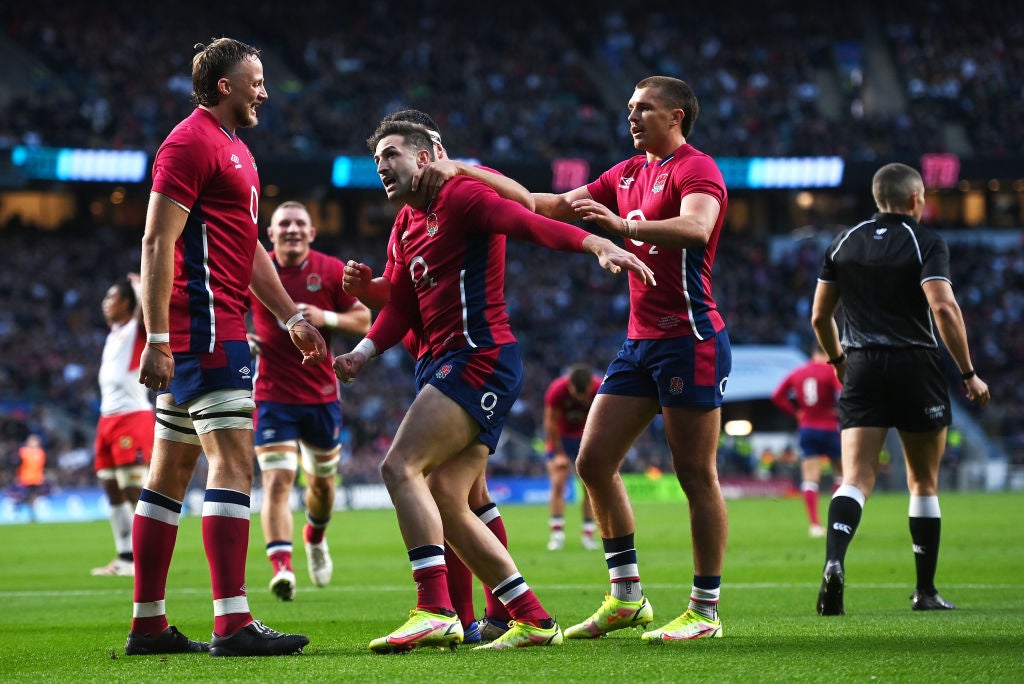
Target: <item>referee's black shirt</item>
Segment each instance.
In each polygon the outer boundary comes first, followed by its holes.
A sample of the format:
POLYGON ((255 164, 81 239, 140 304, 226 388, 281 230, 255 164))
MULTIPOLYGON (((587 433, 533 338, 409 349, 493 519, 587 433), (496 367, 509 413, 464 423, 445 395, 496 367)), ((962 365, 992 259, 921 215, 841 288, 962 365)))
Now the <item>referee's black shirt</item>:
POLYGON ((937 347, 935 330, 929 307, 921 286, 926 280, 941 279, 950 282, 948 246, 938 234, 919 225, 911 215, 878 213, 871 219, 852 227, 838 236, 827 249, 819 277, 820 282, 837 284, 844 315, 841 343, 845 349, 880 347, 937 347))

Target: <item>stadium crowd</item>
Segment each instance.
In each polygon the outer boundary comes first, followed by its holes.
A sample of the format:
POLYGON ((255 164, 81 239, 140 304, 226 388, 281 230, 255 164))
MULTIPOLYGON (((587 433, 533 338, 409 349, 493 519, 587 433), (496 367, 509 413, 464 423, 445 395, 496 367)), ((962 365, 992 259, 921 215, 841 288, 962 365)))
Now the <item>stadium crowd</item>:
MULTIPOLYGON (((621 99, 640 73, 676 73, 692 83, 703 108, 692 142, 714 156, 838 154, 853 160, 939 151, 958 139, 967 154, 996 157, 1018 155, 1024 144, 1024 14, 1012 3, 963 4, 952 0, 915 0, 822 6, 805 0, 777 3, 753 22, 746 2, 722 0, 713 17, 682 15, 678 3, 653 0, 640 12, 625 12, 619 3, 597 0, 582 14, 565 5, 529 1, 506 5, 425 1, 413 12, 400 11, 396 0, 366 4, 357 12, 326 0, 284 4, 259 0, 246 11, 188 0, 139 12, 129 0, 106 0, 86 4, 41 0, 0 5, 0 47, 20 51, 32 64, 0 83, 0 150, 18 144, 153 150, 189 107, 191 44, 230 34, 263 48, 271 96, 260 112, 260 125, 244 135, 256 157, 364 153, 369 122, 406 105, 433 113, 450 147, 494 165, 572 155, 602 160, 633 153, 622 130, 625 113, 621 99)), ((94 478, 88 453, 99 398, 96 375, 106 328, 98 307, 105 289, 114 278, 139 266, 139 234, 77 223, 49 233, 13 220, 0 228, 0 244, 11 267, 0 273, 0 454, 13 454, 27 429, 44 434, 64 484, 87 484, 94 478)), ((539 432, 543 387, 568 364, 581 359, 603 369, 618 347, 628 306, 624 280, 609 278, 586 261, 509 244, 508 304, 526 361, 526 383, 508 430, 530 438, 539 432)), ((980 417, 990 434, 1000 436, 1016 460, 1024 462, 1024 369, 1021 365, 1024 257, 980 244, 954 244, 954 286, 963 304, 980 374, 991 380, 992 403, 980 417)), ((715 292, 734 343, 808 345, 810 301, 820 262, 821 240, 796 240, 780 254, 766 238, 725 236, 719 248, 715 292)), ((377 480, 377 465, 412 395, 411 363, 398 348, 373 364, 365 381, 343 391, 346 450, 343 471, 348 481, 377 480)), ((321 237, 317 248, 380 267, 384 248, 380 240, 321 237)), ((495 469, 542 476, 544 463, 528 448, 511 450, 495 469)), ((664 463, 656 430, 636 443, 636 468, 664 463)))
POLYGON ((191 44, 218 35, 237 35, 263 48, 272 97, 261 111, 261 125, 246 138, 255 155, 363 154, 366 123, 406 105, 434 113, 452 149, 496 163, 578 156, 603 160, 631 151, 620 130, 624 116, 619 96, 643 73, 680 74, 701 94, 702 115, 693 141, 716 156, 837 154, 855 160, 947 150, 952 143, 960 154, 1002 157, 1018 154, 1024 135, 1024 13, 1010 2, 969 5, 953 0, 912 0, 896 5, 879 1, 823 7, 808 0, 782 1, 752 22, 747 2, 722 0, 713 15, 686 14, 676 3, 653 0, 636 13, 607 0, 589 2, 585 13, 565 5, 528 1, 505 6, 459 1, 421 3, 415 12, 402 12, 394 0, 372 3, 354 11, 326 0, 293 3, 255 2, 245 14, 194 0, 151 7, 141 16, 128 0, 80 4, 43 0, 0 6, 1 39, 32 58, 31 68, 10 81, 6 104, 0 107, 0 147, 17 144, 139 148, 152 152, 187 107, 191 85, 185 75, 191 44))

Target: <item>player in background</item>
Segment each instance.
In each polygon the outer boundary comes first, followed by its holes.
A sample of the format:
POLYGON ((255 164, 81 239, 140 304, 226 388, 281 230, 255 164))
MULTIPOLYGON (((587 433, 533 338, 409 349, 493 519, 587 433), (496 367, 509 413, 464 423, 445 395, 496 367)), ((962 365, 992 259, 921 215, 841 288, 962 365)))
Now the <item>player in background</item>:
MULTIPOLYGON (((571 366, 566 373, 554 379, 545 391, 543 424, 545 429, 547 448, 547 465, 551 486, 549 506, 550 513, 549 526, 550 535, 547 549, 552 551, 562 549, 565 541, 565 488, 570 479, 578 453, 586 419, 601 381, 588 364, 578 363, 571 366)), ((594 536, 596 525, 589 495, 584 488, 582 504, 582 524, 581 543, 587 550, 596 550, 601 546, 594 536)))
POLYGON ((917 581, 911 597, 913 610, 947 610, 955 607, 939 595, 934 583, 940 543, 941 515, 938 498, 938 473, 952 416, 949 392, 942 366, 935 330, 962 373, 963 386, 968 399, 984 407, 990 397, 989 387, 974 371, 963 316, 951 286, 948 245, 940 235, 919 225, 926 203, 925 188, 919 172, 905 164, 893 163, 881 167, 873 177, 872 190, 878 213, 837 236, 825 253, 813 301, 811 323, 818 340, 843 385, 839 403, 844 484, 834 493, 829 507, 824 568, 817 603, 819 615, 844 615, 845 559, 877 477, 885 439, 890 428, 896 427, 903 448, 910 499, 908 517, 917 581), (841 305, 844 315, 842 338, 834 316, 841 305))
POLYGON ((508 631, 493 642, 475 648, 498 649, 561 644, 562 632, 526 583, 507 550, 468 506, 469 490, 486 467, 486 457, 464 452, 472 441, 484 442, 493 453, 506 417, 522 386, 522 364, 503 300, 506 234, 554 249, 591 252, 608 270, 637 269, 646 281, 652 274, 636 258, 606 240, 570 225, 547 220, 498 195, 486 184, 461 175, 448 181, 433 198, 422 183, 417 191, 410 189, 414 172, 435 159, 433 144, 425 127, 407 122, 391 121, 380 125, 368 142, 387 196, 416 210, 397 244, 389 299, 366 337, 352 351, 335 358, 334 369, 342 381, 353 381, 367 360, 400 341, 418 316, 434 365, 400 425, 380 471, 393 502, 417 587, 417 604, 408 621, 395 631, 370 643, 370 649, 382 653, 399 652, 426 645, 456 645, 463 640, 463 629, 450 601, 444 552, 445 540, 502 601, 513 618, 508 631))
POLYGON ((322 362, 329 353, 319 332, 306 320, 284 289, 266 251, 258 245, 260 184, 255 161, 236 130, 257 125, 257 109, 268 98, 258 49, 229 38, 217 38, 208 45, 197 45, 192 67, 194 111, 172 130, 155 154, 153 182, 142 245, 142 303, 148 334, 141 360, 140 382, 158 393, 156 437, 149 475, 132 524, 135 571, 132 627, 125 645, 126 656, 209 651, 211 656, 266 656, 299 653, 308 642, 307 636, 277 632, 254 619, 248 605, 245 574, 250 525, 250 495, 254 469, 252 372, 245 317, 249 291, 264 303, 283 324, 308 366, 322 362), (185 493, 201 453, 207 455, 209 469, 202 511, 202 537, 211 576, 213 599, 213 633, 211 643, 192 641, 168 623, 165 605, 166 585, 185 493))
POLYGON ((659 283, 656 288, 630 273, 630 312, 626 341, 609 367, 587 420, 576 469, 590 495, 601 534, 611 586, 604 602, 590 618, 565 630, 567 638, 594 638, 617 629, 650 624, 654 612, 642 589, 636 548, 634 515, 619 470, 633 443, 660 411, 677 478, 688 501, 694 572, 688 606, 684 613, 659 629, 643 633, 642 640, 656 643, 722 636, 718 605, 727 533, 727 512, 716 469, 723 394, 731 368, 731 349, 725 325, 712 294, 712 268, 728 205, 724 179, 713 159, 686 142, 699 112, 697 98, 687 83, 671 77, 655 76, 638 81, 627 105, 629 130, 635 148, 641 152, 603 172, 595 182, 561 194, 534 194, 538 213, 564 220, 581 219, 625 239, 625 247, 653 270, 659 283))
POLYGON ((154 411, 149 392, 139 381, 140 359, 146 341, 139 290, 140 285, 139 274, 131 273, 117 281, 108 288, 100 306, 109 329, 103 350, 98 378, 101 394, 100 417, 97 427, 94 448, 95 470, 109 501, 109 516, 114 538, 116 556, 108 565, 92 569, 92 575, 134 576, 134 557, 132 547, 132 529, 134 512, 147 476, 154 440, 154 411))
MULTIPOLYGON (((437 123, 427 114, 417 109, 404 109, 388 115, 380 122, 405 121, 420 124, 427 128, 437 160, 422 167, 413 175, 412 186, 415 190, 422 182, 430 196, 434 196, 443 184, 457 175, 467 175, 490 185, 501 197, 512 200, 532 210, 533 196, 524 186, 492 169, 451 160, 443 144, 437 123)), ((464 629, 464 644, 495 640, 506 632, 511 618, 501 601, 494 597, 490 587, 483 586, 486 603, 485 614, 479 621, 475 617, 472 573, 447 543, 445 551, 450 597, 464 629)), ((346 268, 345 289, 376 311, 384 307, 389 299, 391 276, 393 272, 395 242, 410 220, 412 209, 404 204, 396 217, 388 242, 386 264, 381 276, 374 279, 368 265, 351 262, 346 268)), ((481 474, 469 491, 469 506, 507 549, 508 537, 500 512, 487 487, 485 472, 481 474)), ((402 342, 416 361, 416 386, 418 391, 428 379, 422 376, 431 368, 429 351, 422 337, 422 327, 417 321, 402 342)), ((486 459, 487 446, 474 441, 467 448, 468 453, 475 451, 486 459)))
MULTIPOLYGON (((263 490, 261 522, 267 554, 273 573, 269 588, 279 599, 289 601, 295 597, 296 580, 292 565, 293 516, 289 498, 295 485, 297 469, 300 461, 306 478, 304 540, 310 582, 321 587, 329 584, 334 567, 325 535, 333 510, 340 449, 341 405, 337 379, 328 363, 306 368, 288 333, 266 306, 255 299, 251 311, 258 353, 257 371, 254 380, 254 397, 257 408, 254 430, 257 459, 260 465, 263 490)), ((317 232, 305 205, 289 200, 276 207, 267 230, 272 247, 269 254, 283 285, 306 319, 320 330, 329 349, 334 332, 359 338, 370 329, 370 309, 342 290, 344 262, 311 248, 317 232)))
MULTIPOLYGON (((831 461, 834 473, 841 474, 841 451, 837 407, 838 397, 842 386, 821 347, 815 346, 812 352, 811 360, 790 372, 778 385, 771 396, 771 401, 781 410, 797 419, 801 467, 801 491, 810 523, 809 535, 814 539, 826 536, 819 517, 819 491, 822 459, 827 458, 831 461)), ((834 490, 840 483, 836 478, 834 490)))
POLYGON ((19 464, 15 474, 15 482, 18 492, 20 504, 27 507, 30 521, 36 523, 35 500, 44 493, 46 486, 45 474, 46 454, 41 437, 37 434, 28 434, 25 443, 18 449, 19 464))

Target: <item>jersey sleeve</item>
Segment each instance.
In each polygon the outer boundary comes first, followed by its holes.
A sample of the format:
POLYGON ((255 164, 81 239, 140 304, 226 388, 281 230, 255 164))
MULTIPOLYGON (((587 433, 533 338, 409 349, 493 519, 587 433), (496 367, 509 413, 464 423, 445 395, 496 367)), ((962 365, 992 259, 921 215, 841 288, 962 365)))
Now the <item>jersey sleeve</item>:
POLYGON ((453 204, 465 211, 472 224, 480 230, 504 234, 515 239, 532 242, 541 246, 561 251, 581 252, 583 241, 590 233, 572 225, 544 217, 534 213, 514 201, 501 198, 495 191, 482 182, 472 180, 462 184, 451 198, 453 204))
POLYGON ((921 282, 936 279, 951 281, 949 261, 950 261, 948 245, 939 235, 930 234, 930 238, 922 246, 922 255, 921 282))
POLYGON ((834 255, 845 233, 836 238, 829 246, 824 255, 821 268, 819 273, 818 280, 825 283, 834 283, 838 282, 838 278, 834 259, 834 255))
POLYGON ((589 193, 594 200, 614 211, 618 211, 618 205, 616 189, 621 179, 625 174, 625 168, 628 160, 624 160, 602 173, 597 179, 586 186, 589 193))
POLYGON ((703 155, 691 157, 687 166, 687 172, 679 177, 679 187, 680 197, 684 198, 688 195, 697 193, 709 195, 718 200, 720 204, 725 204, 727 195, 724 180, 720 170, 710 157, 703 155))
POLYGON ((549 385, 545 392, 544 399, 545 406, 550 407, 554 407, 559 395, 560 383, 556 380, 549 384, 549 385))
POLYGON ((172 136, 159 148, 153 167, 153 191, 166 196, 190 211, 199 197, 201 189, 205 186, 211 175, 211 157, 201 135, 172 136))
POLYGON ((797 414, 797 410, 790 398, 790 391, 792 375, 790 373, 776 388, 770 398, 773 404, 785 413, 795 416, 797 414))
POLYGON ((372 340, 380 353, 398 343, 418 320, 418 300, 411 281, 406 274, 404 268, 399 265, 400 259, 396 254, 396 267, 391 276, 390 294, 389 301, 378 314, 366 336, 372 340))

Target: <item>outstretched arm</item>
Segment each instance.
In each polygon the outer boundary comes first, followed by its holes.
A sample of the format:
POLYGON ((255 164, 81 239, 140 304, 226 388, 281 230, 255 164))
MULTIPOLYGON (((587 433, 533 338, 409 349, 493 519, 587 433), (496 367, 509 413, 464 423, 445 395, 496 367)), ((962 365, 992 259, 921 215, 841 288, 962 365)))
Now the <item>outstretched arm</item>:
POLYGON ((680 208, 680 215, 660 220, 624 219, 603 205, 591 199, 580 199, 571 204, 578 218, 594 224, 611 233, 644 243, 669 248, 692 249, 707 245, 718 219, 721 208, 719 200, 713 196, 701 193, 692 193, 683 197, 680 208))
POLYGON ((572 204, 579 200, 591 200, 592 198, 586 186, 582 186, 571 191, 559 194, 547 193, 533 193, 534 211, 543 216, 566 222, 571 222, 578 219, 577 213, 572 204))
POLYGON ((465 175, 483 182, 492 188, 503 198, 514 201, 532 212, 535 208, 534 197, 527 189, 515 180, 485 168, 463 162, 445 159, 432 162, 417 170, 411 181, 411 188, 414 192, 422 185, 427 188, 428 196, 432 198, 436 196, 445 182, 458 175, 465 175))
POLYGON ((634 271, 644 284, 656 285, 653 271, 635 255, 617 246, 609 240, 592 234, 575 226, 532 213, 520 206, 506 200, 491 197, 490 201, 484 197, 471 209, 477 213, 477 224, 493 232, 502 233, 514 238, 529 241, 542 246, 562 251, 588 252, 596 256, 601 266, 613 273, 618 273, 623 269, 634 271))

